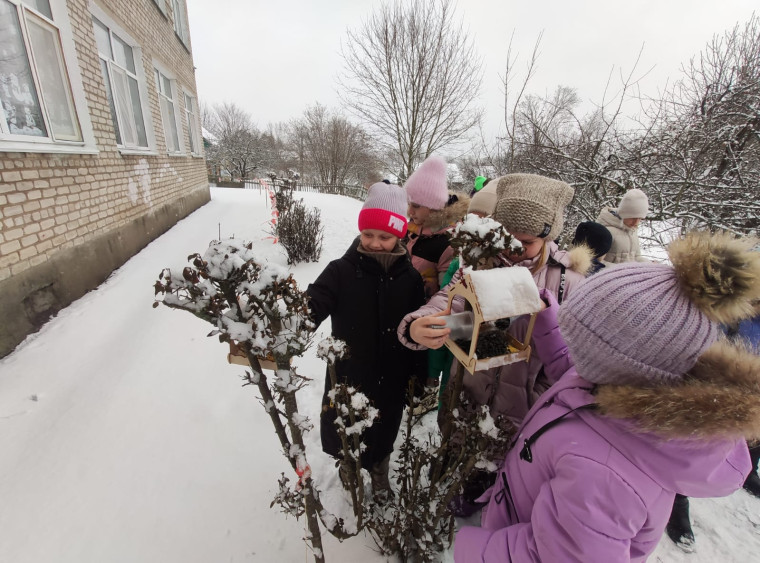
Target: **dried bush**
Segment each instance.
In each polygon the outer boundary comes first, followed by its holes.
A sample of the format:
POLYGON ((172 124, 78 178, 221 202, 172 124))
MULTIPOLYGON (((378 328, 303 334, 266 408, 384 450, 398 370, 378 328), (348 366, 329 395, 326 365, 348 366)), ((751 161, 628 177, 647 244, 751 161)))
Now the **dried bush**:
MULTIPOLYGON (((323 239, 323 228, 319 210, 315 208, 307 209, 302 200, 291 202, 289 208, 281 208, 278 200, 279 218, 274 228, 274 233, 286 250, 288 257, 288 264, 296 264, 303 261, 308 262, 317 261, 321 255, 323 239)), ((276 195, 285 192, 293 192, 290 190, 279 190, 276 195)))

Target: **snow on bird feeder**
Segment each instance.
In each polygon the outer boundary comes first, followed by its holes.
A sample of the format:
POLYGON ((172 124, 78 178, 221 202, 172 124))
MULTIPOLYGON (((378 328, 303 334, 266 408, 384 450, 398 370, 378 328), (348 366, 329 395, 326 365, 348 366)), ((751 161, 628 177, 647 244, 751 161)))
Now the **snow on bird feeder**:
POLYGON ((464 271, 462 279, 448 291, 449 307, 456 296, 462 296, 466 302, 465 311, 471 313, 472 319, 471 334, 460 339, 450 336, 444 344, 469 373, 529 359, 531 350, 529 344, 535 321, 536 313, 541 310, 542 304, 537 287, 528 268, 522 267, 512 267, 483 270, 474 270, 468 267, 464 271), (524 342, 520 342, 505 330, 498 328, 497 321, 523 315, 531 314, 524 342), (488 346, 481 346, 480 357, 476 352, 478 345, 484 343, 488 346), (458 342, 468 349, 464 351, 458 342), (469 338, 469 347, 465 344, 469 338), (482 348, 488 349, 485 353, 482 348))

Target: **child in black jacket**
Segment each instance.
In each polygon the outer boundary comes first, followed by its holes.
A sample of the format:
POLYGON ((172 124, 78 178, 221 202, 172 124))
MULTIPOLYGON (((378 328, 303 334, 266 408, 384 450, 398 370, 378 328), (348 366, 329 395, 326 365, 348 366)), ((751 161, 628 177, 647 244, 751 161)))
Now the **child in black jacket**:
MULTIPOLYGON (((407 199, 403 189, 395 185, 377 183, 371 186, 358 220, 360 234, 342 257, 331 262, 307 290, 313 320, 317 326, 330 315, 332 322, 332 336, 348 343, 349 357, 336 363, 336 373, 339 381, 351 384, 368 397, 381 414, 364 433, 363 441, 367 447, 361 455, 362 467, 370 471, 375 497, 386 498, 390 492, 388 464, 407 399, 408 382, 412 376, 423 382, 426 375, 426 352, 411 351, 398 341, 396 330, 403 317, 425 303, 423 280, 412 265, 406 250, 400 242, 407 229, 406 217, 407 199)), ((327 395, 333 385, 327 375, 322 403, 320 429, 323 451, 340 458, 341 445, 334 423, 336 414, 327 395)))

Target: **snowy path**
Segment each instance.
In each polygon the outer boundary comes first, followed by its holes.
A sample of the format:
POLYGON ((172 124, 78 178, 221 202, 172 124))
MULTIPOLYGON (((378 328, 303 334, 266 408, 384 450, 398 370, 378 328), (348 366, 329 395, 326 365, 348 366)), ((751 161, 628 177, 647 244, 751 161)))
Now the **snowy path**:
MULTIPOLYGON (((135 256, 97 289, 71 305, 0 363, 0 563, 184 563, 312 561, 301 541, 304 526, 269 507, 280 472, 291 472, 252 387, 241 388, 240 367, 226 364, 225 347, 206 335, 212 327, 187 313, 162 307, 152 309, 152 285, 163 267, 184 267, 187 254, 202 252, 212 238, 233 236, 254 242, 261 257, 285 266, 285 252, 266 238, 269 215, 266 196, 256 191, 212 189, 212 200, 135 256)), ((664 540, 651 561, 705 563, 754 560, 760 549, 760 502, 741 491, 726 499, 692 501, 698 552, 685 556, 664 540)), ((328 261, 342 254, 355 233, 359 202, 337 196, 301 194, 307 204, 320 207, 326 228, 323 256, 319 264, 302 264, 293 269, 301 287, 314 279, 328 261)), ((361 537, 340 544, 325 533, 327 561, 382 561, 369 538, 361 537)), ((316 421, 324 367, 311 352, 300 361, 301 372, 316 379, 301 395, 302 408, 316 421)), ((318 448, 318 431, 309 433, 312 467, 325 475, 325 489, 334 479, 328 461, 318 448)))

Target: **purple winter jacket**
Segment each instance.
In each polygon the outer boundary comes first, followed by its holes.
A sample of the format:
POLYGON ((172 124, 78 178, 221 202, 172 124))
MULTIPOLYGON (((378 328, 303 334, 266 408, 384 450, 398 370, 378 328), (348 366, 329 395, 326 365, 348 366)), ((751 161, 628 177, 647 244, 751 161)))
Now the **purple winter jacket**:
POLYGON ((456 563, 485 562, 605 562, 645 561, 655 548, 665 528, 676 492, 692 497, 715 497, 727 495, 741 487, 751 465, 744 440, 718 439, 710 440, 665 439, 654 434, 637 431, 633 421, 605 417, 583 406, 594 403, 593 386, 576 373, 556 322, 557 304, 553 305, 538 315, 533 339, 536 349, 547 371, 559 380, 530 410, 518 432, 515 445, 507 454, 495 484, 480 500, 489 501, 483 513, 481 527, 463 527, 456 535, 454 557, 456 563), (520 459, 527 439, 531 460, 520 459), (544 426, 561 417, 560 421, 549 427, 544 426))

